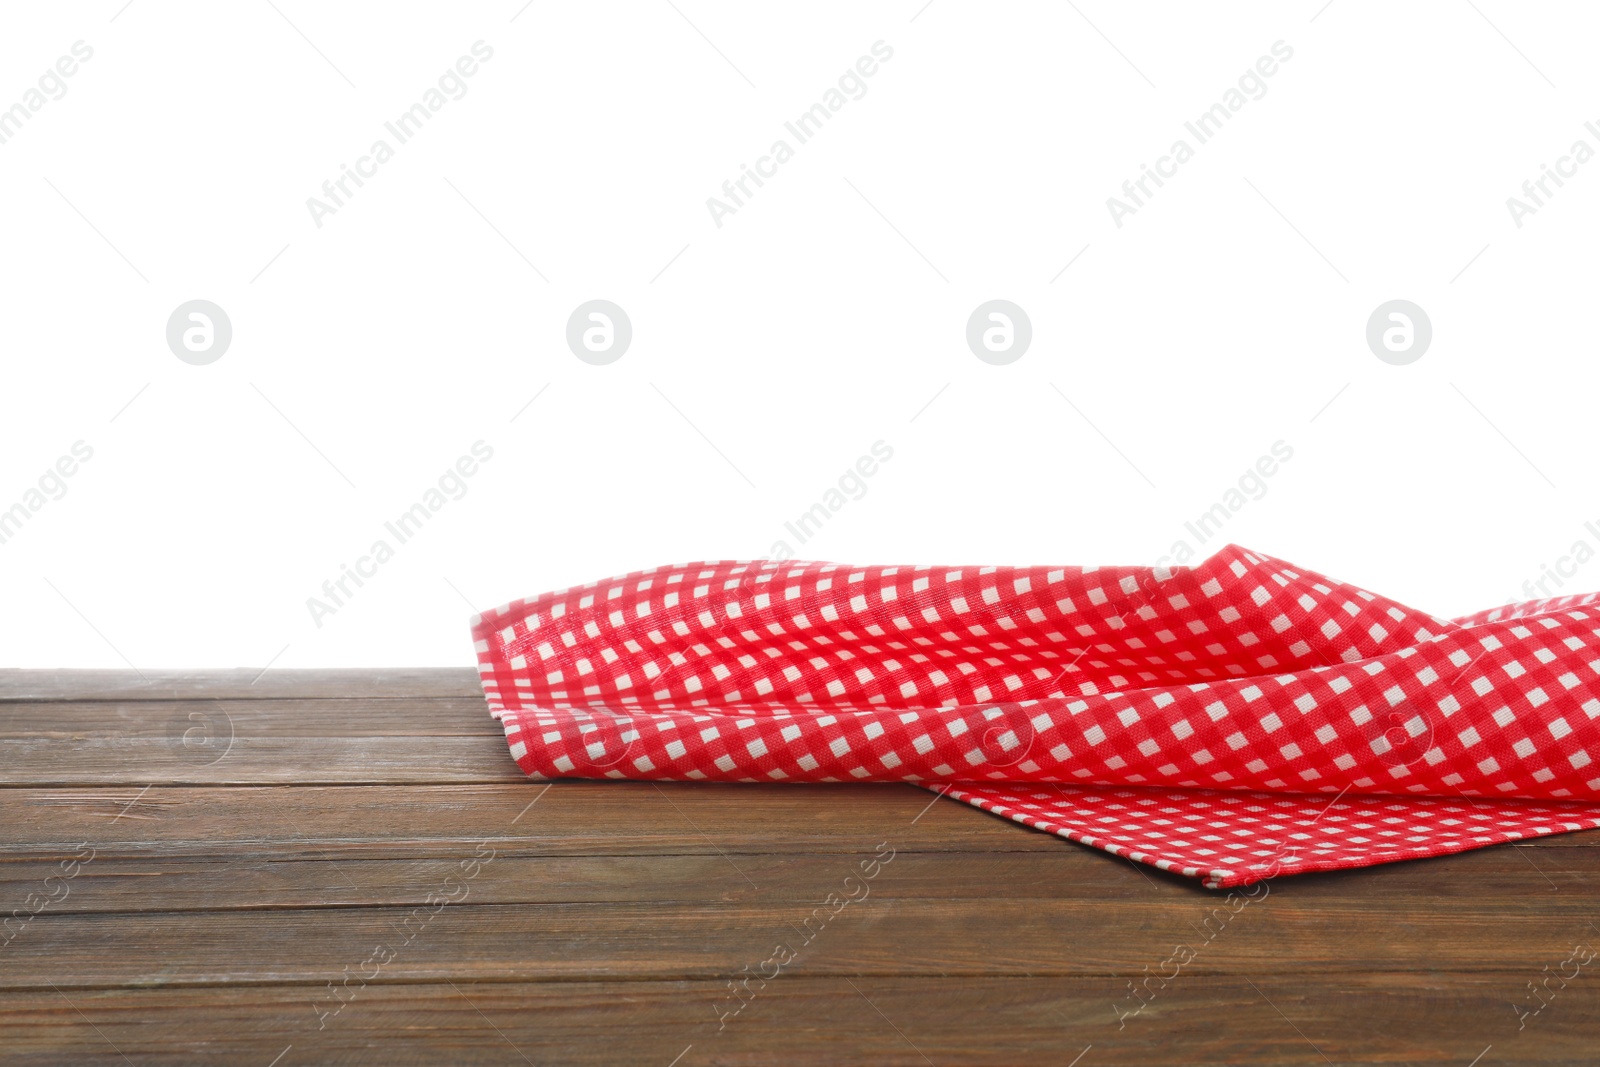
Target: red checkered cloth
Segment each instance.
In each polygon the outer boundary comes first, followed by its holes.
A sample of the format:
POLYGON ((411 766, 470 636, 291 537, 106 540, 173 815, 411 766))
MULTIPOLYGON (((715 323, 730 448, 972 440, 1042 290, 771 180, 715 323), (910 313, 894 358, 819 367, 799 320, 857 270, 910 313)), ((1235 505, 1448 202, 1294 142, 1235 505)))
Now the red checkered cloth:
POLYGON ((511 603, 472 621, 483 687, 518 764, 529 776, 751 782, 909 782, 1082 843, 1224 888, 1280 874, 1368 866, 1600 825, 1600 594, 1528 602, 1449 621, 1232 544, 1194 567, 853 566, 815 562, 710 562, 655 568, 511 603))

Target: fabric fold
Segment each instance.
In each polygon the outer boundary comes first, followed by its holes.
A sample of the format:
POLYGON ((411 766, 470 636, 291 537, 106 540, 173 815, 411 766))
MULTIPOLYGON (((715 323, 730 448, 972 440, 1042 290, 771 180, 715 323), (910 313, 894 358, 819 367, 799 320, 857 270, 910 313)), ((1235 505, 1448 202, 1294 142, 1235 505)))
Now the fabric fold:
POLYGON ((815 562, 710 562, 655 568, 511 603, 472 620, 483 691, 520 767, 531 776, 763 782, 898 781, 922 785, 1010 819, 1222 887, 1287 873, 1363 866, 1600 825, 1600 635, 1591 596, 1513 605, 1450 621, 1232 544, 1191 568, 860 566, 815 562))

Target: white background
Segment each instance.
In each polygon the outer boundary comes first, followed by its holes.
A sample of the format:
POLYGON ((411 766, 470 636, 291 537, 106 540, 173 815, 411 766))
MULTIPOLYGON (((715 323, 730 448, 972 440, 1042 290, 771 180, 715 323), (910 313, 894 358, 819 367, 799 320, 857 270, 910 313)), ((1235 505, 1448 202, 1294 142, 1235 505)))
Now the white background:
MULTIPOLYGON (((0 510, 12 506, 79 439, 95 454, 0 550, 0 665, 122 667, 469 664, 471 610, 649 565, 696 559, 767 557, 782 539, 801 557, 868 563, 1155 563, 1182 537, 1203 556, 1228 539, 1446 615, 1512 600, 1600 519, 1593 488, 1594 252, 1600 161, 1587 165, 1519 229, 1505 202, 1600 120, 1595 11, 1579 4, 1429 3, 1178 4, 903 2, 758 5, 689 0, 330 5, 109 0, 9 7, 0 46, 0 108, 12 105, 79 39, 95 54, 0 150, 3 399, 0 403, 0 510), (495 53, 409 144, 319 229, 305 206, 480 39, 495 53), (495 457, 337 612, 316 625, 306 605, 479 439, 495 457), (1280 39, 1294 57, 1120 229, 1105 201, 1161 154, 1280 39), (880 39, 894 57, 720 229, 705 202, 758 157, 880 39), (563 339, 568 315, 591 298, 614 300, 632 317, 633 346, 610 366, 581 363, 563 339), (1395 297, 1417 302, 1433 320, 1432 348, 1407 367, 1381 363, 1364 342, 1367 316, 1395 297), (1032 318, 1033 346, 1007 367, 981 363, 965 345, 967 316, 994 297, 1017 302, 1032 318), (168 315, 199 297, 231 316, 232 347, 207 367, 179 362, 164 340, 168 315), (1280 439, 1294 456, 1207 546, 1184 530, 1280 439), (784 530, 880 439, 894 456, 804 547, 784 530)), ((1600 587, 1599 560, 1561 590, 1600 587)))

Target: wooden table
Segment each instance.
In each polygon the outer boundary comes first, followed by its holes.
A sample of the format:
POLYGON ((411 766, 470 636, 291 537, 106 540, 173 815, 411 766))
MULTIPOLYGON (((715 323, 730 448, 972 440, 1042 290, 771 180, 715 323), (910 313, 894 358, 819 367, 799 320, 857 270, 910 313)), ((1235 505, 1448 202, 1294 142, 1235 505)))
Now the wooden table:
POLYGON ((0 672, 0 1057, 0 1064, 650 1064, 1075 1064, 1596 1064, 1600 1053, 1600 928, 1600 832, 1353 872, 1288 878, 1232 896, 1010 823, 910 786, 770 786, 526 781, 513 764, 468 670, 252 672, 0 672))

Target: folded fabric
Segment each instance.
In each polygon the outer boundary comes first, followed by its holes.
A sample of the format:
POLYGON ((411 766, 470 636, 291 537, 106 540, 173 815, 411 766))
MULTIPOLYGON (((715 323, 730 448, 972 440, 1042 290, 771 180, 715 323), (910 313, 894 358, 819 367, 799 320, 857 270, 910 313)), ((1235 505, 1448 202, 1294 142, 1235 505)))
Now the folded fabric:
POLYGON ((482 686, 518 764, 529 776, 753 782, 908 782, 1108 852, 1226 887, 1281 874, 1366 866, 1600 825, 1600 594, 1527 602, 1449 621, 1232 544, 1193 567, 852 566, 817 562, 708 562, 655 568, 511 603, 472 620, 482 686))

